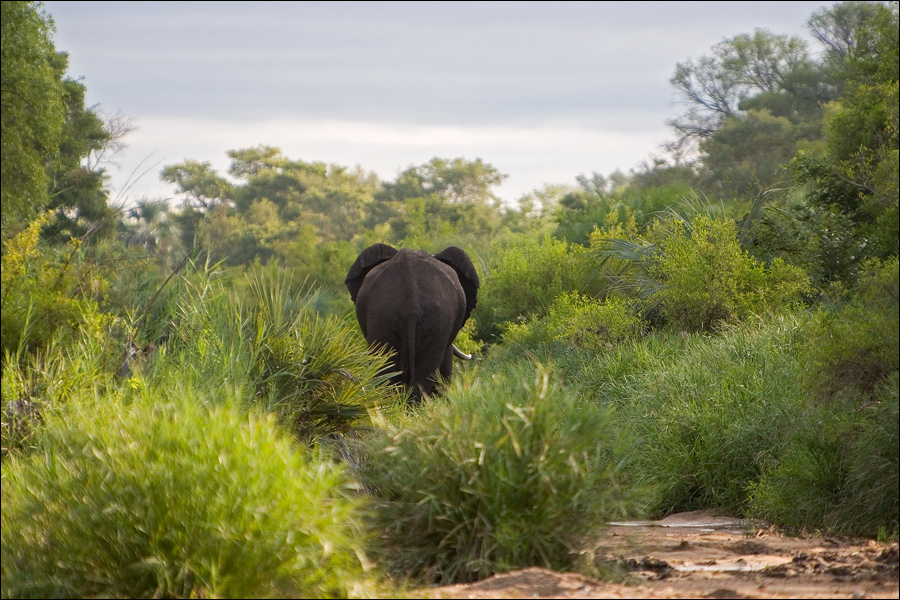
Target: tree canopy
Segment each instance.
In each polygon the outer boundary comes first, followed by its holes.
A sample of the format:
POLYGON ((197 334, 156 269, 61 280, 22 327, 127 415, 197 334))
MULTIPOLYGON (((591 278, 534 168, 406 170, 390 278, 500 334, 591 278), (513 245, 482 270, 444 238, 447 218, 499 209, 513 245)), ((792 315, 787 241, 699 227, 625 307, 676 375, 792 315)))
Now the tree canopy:
POLYGON ((59 147, 65 116, 64 88, 59 76, 58 59, 52 39, 54 27, 52 18, 33 2, 0 2, 2 40, 0 44, 0 101, 2 108, 0 122, 2 185, 2 233, 4 240, 13 232, 20 230, 49 204, 49 178, 45 168, 46 157, 54 154, 59 147))

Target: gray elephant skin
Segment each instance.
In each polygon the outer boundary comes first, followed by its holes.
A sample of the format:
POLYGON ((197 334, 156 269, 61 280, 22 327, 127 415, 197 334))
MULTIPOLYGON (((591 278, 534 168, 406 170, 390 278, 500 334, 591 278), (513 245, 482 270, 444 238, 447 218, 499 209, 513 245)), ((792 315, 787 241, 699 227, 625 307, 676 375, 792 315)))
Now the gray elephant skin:
POLYGON ((475 307, 480 281, 472 261, 462 249, 452 246, 435 255, 420 250, 396 249, 386 244, 377 243, 363 250, 349 270, 345 283, 355 304, 357 318, 363 334, 370 346, 386 348, 391 354, 390 370, 396 373, 391 382, 406 385, 411 389, 410 402, 416 403, 433 392, 438 381, 437 373, 447 381, 451 377, 453 355, 468 358, 455 348, 454 340, 475 307))

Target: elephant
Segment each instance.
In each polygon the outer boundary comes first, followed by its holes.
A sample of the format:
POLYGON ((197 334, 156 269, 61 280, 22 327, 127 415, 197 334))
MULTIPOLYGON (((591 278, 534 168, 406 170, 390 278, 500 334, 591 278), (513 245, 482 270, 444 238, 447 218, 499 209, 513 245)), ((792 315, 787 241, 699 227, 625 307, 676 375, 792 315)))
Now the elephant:
POLYGON ((480 282, 472 261, 462 249, 452 246, 433 256, 424 250, 399 249, 377 242, 361 252, 349 270, 345 282, 355 306, 356 314, 363 335, 370 346, 388 349, 391 356, 389 370, 396 374, 390 379, 393 383, 406 385, 411 390, 410 403, 417 404, 434 391, 439 380, 437 373, 446 381, 451 377, 453 355, 463 359, 472 358, 457 349, 454 340, 475 307, 480 282))

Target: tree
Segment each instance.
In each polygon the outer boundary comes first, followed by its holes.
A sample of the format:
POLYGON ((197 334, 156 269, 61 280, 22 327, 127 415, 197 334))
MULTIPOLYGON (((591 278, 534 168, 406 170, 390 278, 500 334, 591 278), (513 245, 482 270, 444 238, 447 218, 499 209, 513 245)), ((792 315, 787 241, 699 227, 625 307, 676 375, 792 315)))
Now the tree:
POLYGON ((898 165, 898 129, 898 107, 900 100, 898 87, 898 2, 893 2, 888 6, 882 6, 864 20, 851 38, 856 44, 849 54, 847 90, 838 103, 831 107, 827 116, 828 153, 824 160, 817 163, 800 157, 796 166, 801 177, 819 182, 815 194, 817 203, 824 207, 833 206, 850 217, 858 226, 858 234, 867 240, 865 255, 884 258, 898 255, 898 179, 900 172, 898 165))
POLYGON ((384 185, 387 195, 394 200, 403 200, 409 198, 424 198, 433 195, 450 204, 477 204, 494 205, 500 201, 492 192, 492 188, 500 184, 506 176, 479 158, 471 161, 460 158, 450 160, 436 157, 429 162, 419 166, 409 168, 402 172, 394 183, 384 185))
MULTIPOLYGON (((66 113, 58 151, 47 163, 46 169, 50 179, 50 207, 56 209, 56 221, 48 226, 45 235, 56 238, 58 242, 69 238, 80 238, 90 232, 95 239, 114 232, 113 212, 107 202, 106 179, 105 169, 92 157, 104 150, 112 139, 112 134, 106 129, 106 123, 91 109, 84 106, 85 86, 77 81, 70 79, 62 80, 66 113)), ((55 67, 61 80, 68 66, 68 56, 64 53, 58 53, 55 58, 55 67)))
POLYGON ((181 163, 164 167, 161 173, 161 180, 178 185, 176 192, 187 195, 183 202, 185 208, 197 207, 202 211, 208 211, 213 205, 228 201, 233 194, 233 186, 213 170, 210 162, 200 162, 188 159, 181 163))
POLYGON ((44 161, 58 151, 65 115, 64 90, 56 67, 57 55, 51 38, 54 28, 52 19, 36 2, 0 2, 2 37, 0 67, 0 102, 2 109, 0 120, 0 138, 2 142, 0 161, 2 212, 2 236, 4 240, 23 228, 49 204, 48 179, 44 161))
POLYGON ((790 102, 783 102, 785 95, 799 103, 816 105, 827 97, 825 91, 818 89, 811 74, 817 70, 808 53, 806 44, 799 38, 773 34, 758 28, 753 35, 743 34, 722 42, 712 48, 712 55, 702 57, 696 62, 691 60, 677 64, 675 73, 670 81, 687 106, 687 113, 667 123, 677 131, 678 137, 669 147, 677 150, 710 136, 720 128, 726 119, 737 115, 745 108, 743 104, 755 97, 768 98, 767 107, 783 106, 775 114, 784 112, 789 114, 800 110, 790 102))
POLYGON ((821 122, 795 125, 788 118, 776 116, 767 110, 750 110, 745 113, 725 120, 718 130, 699 144, 703 158, 704 190, 723 198, 755 193, 770 186, 780 178, 789 182, 789 173, 783 169, 801 148, 811 154, 821 154, 822 142, 816 143, 812 141, 821 138, 821 122))
MULTIPOLYGON (((894 2, 889 5, 865 4, 872 10, 867 17, 854 21, 856 28, 842 34, 834 52, 840 53, 844 92, 840 99, 828 106, 824 121, 824 153, 798 152, 789 165, 797 185, 791 193, 772 196, 772 202, 755 228, 753 244, 753 254, 767 261, 778 255, 808 271, 818 286, 824 287, 833 282, 853 286, 863 262, 870 258, 887 259, 898 255, 898 176, 898 101, 898 4, 894 2)), ((850 6, 860 10, 859 2, 850 6)))
POLYGON ((394 241, 428 247, 433 243, 438 245, 445 244, 447 238, 471 235, 489 237, 496 234, 501 225, 501 200, 491 191, 507 177, 480 159, 470 161, 462 158, 446 159, 436 157, 427 163, 405 169, 395 181, 384 184, 373 205, 367 225, 373 227, 387 223, 394 241))
POLYGON ((854 1, 849 1, 836 4, 830 7, 823 8, 813 13, 807 23, 808 28, 812 34, 825 48, 830 60, 836 60, 843 63, 853 54, 858 45, 861 29, 865 23, 875 17, 880 10, 879 3, 854 1))

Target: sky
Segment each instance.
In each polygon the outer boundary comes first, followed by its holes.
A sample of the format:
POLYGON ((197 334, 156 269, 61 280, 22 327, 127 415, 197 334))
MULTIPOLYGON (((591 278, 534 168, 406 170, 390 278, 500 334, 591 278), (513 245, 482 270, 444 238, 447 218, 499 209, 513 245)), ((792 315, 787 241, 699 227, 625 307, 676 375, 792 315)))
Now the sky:
POLYGON ((207 161, 224 177, 230 164, 226 151, 264 145, 278 147, 289 159, 360 167, 392 182, 400 172, 436 158, 481 159, 507 176, 495 193, 509 204, 545 185, 575 185, 578 174, 628 172, 665 155, 662 145, 674 137, 667 123, 685 111, 669 81, 677 64, 707 56, 716 43, 760 28, 805 39, 813 55, 820 49, 805 27, 810 15, 834 2, 799 1, 713 2, 112 2, 47 1, 43 7, 55 21, 54 47, 69 54, 69 75, 86 85, 86 102, 104 117, 123 116, 134 126, 108 168, 112 200, 127 205, 141 199, 173 198, 177 188, 159 179, 161 168, 188 160, 207 161))

